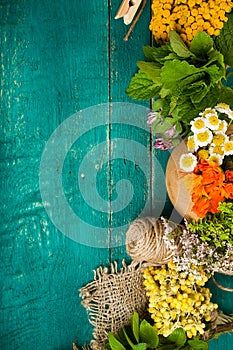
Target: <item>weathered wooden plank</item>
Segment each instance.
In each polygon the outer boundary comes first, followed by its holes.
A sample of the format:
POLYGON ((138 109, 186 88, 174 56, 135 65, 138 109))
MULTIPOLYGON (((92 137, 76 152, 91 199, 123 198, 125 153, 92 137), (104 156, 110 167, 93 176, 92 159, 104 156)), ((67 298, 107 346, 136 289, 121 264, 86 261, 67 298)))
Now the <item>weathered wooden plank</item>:
MULTIPOLYGON (((3 103, 1 123, 1 140, 3 144, 1 151, 1 172, 2 180, 1 197, 3 205, 1 265, 3 276, 3 307, 1 321, 1 346, 5 349, 17 348, 24 350, 41 347, 45 349, 59 349, 70 348, 73 339, 78 337, 80 343, 87 341, 91 335, 86 312, 80 304, 78 289, 93 278, 93 269, 108 262, 108 250, 83 246, 71 240, 56 229, 43 208, 39 186, 39 173, 40 161, 46 141, 61 122, 80 109, 103 102, 107 102, 109 97, 108 68, 108 10, 107 1, 99 2, 53 1, 5 1, 1 2, 2 75, 3 103)), ((64 181, 68 181, 76 170, 75 159, 71 159, 64 170, 64 181)), ((96 133, 95 138, 89 141, 99 143, 102 136, 96 133)), ((101 178, 107 190, 108 179, 101 178)), ((62 217, 63 212, 58 209, 56 214, 62 217)), ((56 195, 56 187, 51 187, 52 192, 56 195)), ((84 145, 80 146, 84 153, 84 145)))
MULTIPOLYGON (((97 113, 86 112, 85 108, 110 101, 116 102, 134 102, 124 93, 130 78, 136 69, 136 61, 143 58, 141 46, 149 43, 149 1, 145 11, 128 42, 122 40, 126 30, 121 21, 112 20, 120 3, 116 0, 112 1, 110 9, 108 1, 57 1, 12 0, 1 2, 2 79, 3 101, 1 124, 1 193, 2 207, 1 238, 2 242, 1 257, 2 291, 1 344, 4 349, 28 350, 32 348, 57 349, 69 349, 74 338, 81 344, 91 339, 91 328, 88 322, 86 312, 80 304, 78 289, 93 278, 92 269, 116 259, 121 260, 125 256, 125 247, 119 247, 118 237, 123 242, 124 234, 108 236, 106 208, 115 210, 115 216, 109 215, 110 230, 128 221, 141 210, 142 203, 147 192, 146 179, 151 176, 147 170, 142 177, 137 162, 132 164, 131 157, 150 158, 154 198, 151 202, 151 208, 159 208, 164 195, 164 189, 158 180, 157 161, 164 168, 167 155, 158 153, 150 154, 149 146, 146 151, 136 150, 128 141, 132 138, 138 144, 147 147, 150 141, 144 127, 140 130, 123 122, 127 116, 119 110, 114 121, 104 105, 97 113), (97 248, 103 241, 98 232, 95 241, 85 246, 67 237, 54 226, 44 209, 39 186, 39 174, 41 157, 46 142, 57 127, 80 109, 84 109, 63 147, 67 148, 76 128, 87 131, 68 150, 62 170, 65 195, 74 212, 88 222, 103 228, 111 249, 97 248), (120 205, 117 201, 118 181, 123 176, 133 179, 136 184, 135 193, 141 195, 138 205, 123 213, 117 211, 120 205), (77 184, 82 185, 86 201, 92 204, 96 199, 92 190, 98 190, 103 202, 103 214, 98 217, 98 210, 89 212, 89 207, 83 205, 77 184), (108 165, 107 159, 115 158, 115 140, 123 137, 126 141, 119 149, 122 161, 108 165), (123 156, 128 144, 131 155, 123 156), (90 168, 80 164, 84 157, 90 168), (102 125, 95 126, 101 114, 102 125), (103 143, 107 143, 107 149, 99 147, 103 143), (99 152, 98 158, 92 157, 94 152, 99 152), (96 177, 96 184, 93 175, 93 166, 96 177), (108 128, 117 119, 118 123, 108 128)), ((228 350, 231 345, 229 335, 213 343, 213 350, 223 347, 228 350)), ((58 207, 55 216, 67 223, 62 207, 58 207)), ((60 161, 60 157, 54 149, 47 170, 49 171, 54 158, 60 161)), ((57 196, 59 188, 51 181, 51 193, 57 196)), ((88 236, 88 231, 83 231, 82 240, 88 236)), ((124 184, 121 191, 128 190, 128 185, 124 184)), ((125 206, 125 196, 121 198, 125 206)))
MULTIPOLYGON (((144 101, 136 101, 127 96, 125 91, 132 76, 137 71, 136 61, 144 58, 141 46, 150 43, 150 34, 148 28, 148 21, 150 9, 149 2, 141 17, 139 22, 132 33, 128 41, 122 40, 130 26, 124 25, 122 19, 115 20, 114 18, 119 6, 120 2, 116 0, 111 2, 111 12, 110 21, 111 25, 110 38, 110 100, 116 103, 121 102, 132 104, 127 115, 125 115, 119 111, 119 119, 128 119, 129 123, 142 128, 141 132, 135 133, 133 126, 122 124, 117 125, 111 132, 111 137, 119 137, 123 139, 133 139, 135 143, 140 149, 136 150, 131 142, 126 142, 120 151, 122 159, 118 161, 118 166, 115 171, 117 174, 117 182, 122 178, 131 181, 132 189, 136 199, 142 201, 138 207, 137 200, 130 202, 129 210, 127 216, 127 225, 122 230, 121 237, 121 243, 118 247, 114 243, 111 250, 111 259, 120 261, 127 256, 125 250, 124 239, 125 241, 125 233, 130 222, 134 220, 143 210, 143 206, 146 201, 150 201, 150 171, 151 163, 149 130, 146 124, 146 109, 140 113, 136 106, 139 105, 149 107, 149 103, 144 101), (132 156, 136 152, 134 164, 128 161, 132 156), (147 165, 147 169, 141 169, 143 159, 147 165), (137 182, 132 181, 132 177, 137 178, 137 182), (134 119, 134 107, 136 112, 134 119), (141 139, 145 137, 144 141, 141 139), (142 147, 144 142, 144 148, 142 147)), ((114 216, 112 222, 113 228, 125 221, 125 213, 123 210, 114 216)), ((150 203, 146 210, 150 212, 150 203)), ((125 190, 125 194, 129 195, 129 191, 125 190)))

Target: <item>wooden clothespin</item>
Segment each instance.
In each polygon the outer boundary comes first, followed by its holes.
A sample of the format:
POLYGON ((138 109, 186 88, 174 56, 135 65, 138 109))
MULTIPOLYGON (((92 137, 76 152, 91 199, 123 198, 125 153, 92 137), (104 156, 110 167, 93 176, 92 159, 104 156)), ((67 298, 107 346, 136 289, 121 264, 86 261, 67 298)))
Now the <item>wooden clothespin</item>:
POLYGON ((118 19, 123 17, 124 21, 125 24, 127 25, 131 23, 142 1, 143 0, 123 0, 121 4, 115 17, 115 19, 118 19))

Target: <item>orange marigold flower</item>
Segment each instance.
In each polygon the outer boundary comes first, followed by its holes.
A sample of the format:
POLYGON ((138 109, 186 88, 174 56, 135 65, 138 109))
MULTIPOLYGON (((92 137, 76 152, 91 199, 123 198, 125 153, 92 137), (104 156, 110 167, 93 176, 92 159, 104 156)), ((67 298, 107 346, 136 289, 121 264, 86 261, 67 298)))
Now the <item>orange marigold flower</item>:
POLYGON ((226 170, 225 173, 226 182, 233 182, 233 171, 229 170, 226 170))
POLYGON ((219 203, 223 201, 225 196, 221 195, 221 191, 215 191, 212 196, 211 201, 211 205, 210 212, 213 213, 213 214, 218 212, 218 209, 219 203))
POLYGON ((204 197, 204 196, 198 199, 193 206, 193 208, 192 208, 198 216, 199 218, 203 218, 210 210, 210 201, 208 197, 204 197))
POLYGON ((214 162, 209 162, 201 158, 194 170, 192 180, 192 188, 191 195, 193 203, 193 207, 192 208, 200 218, 204 217, 208 212, 214 213, 218 212, 218 206, 220 202, 224 201, 225 198, 233 199, 233 175, 233 171, 228 170, 225 175, 221 167, 214 162), (231 178, 232 182, 228 182, 231 178))
POLYGON ((225 185, 224 183, 223 189, 225 192, 224 197, 225 195, 225 198, 229 199, 233 199, 233 183, 226 183, 225 185))

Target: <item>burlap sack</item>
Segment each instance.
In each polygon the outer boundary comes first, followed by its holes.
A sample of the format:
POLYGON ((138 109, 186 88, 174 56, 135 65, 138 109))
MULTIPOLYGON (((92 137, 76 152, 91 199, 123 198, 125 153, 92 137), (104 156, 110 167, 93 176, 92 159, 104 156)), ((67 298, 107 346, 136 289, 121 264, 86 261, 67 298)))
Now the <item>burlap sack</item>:
POLYGON ((89 322, 94 326, 94 330, 93 335, 94 339, 91 344, 93 350, 104 349, 103 345, 108 338, 108 332, 117 333, 124 325, 129 324, 131 316, 135 310, 142 316, 145 314, 147 299, 145 289, 143 286, 143 278, 140 265, 133 263, 128 266, 122 261, 123 266, 119 272, 117 270, 117 262, 111 264, 111 270, 100 267, 94 273, 94 280, 79 290, 82 298, 82 304, 87 310, 89 318, 89 322))

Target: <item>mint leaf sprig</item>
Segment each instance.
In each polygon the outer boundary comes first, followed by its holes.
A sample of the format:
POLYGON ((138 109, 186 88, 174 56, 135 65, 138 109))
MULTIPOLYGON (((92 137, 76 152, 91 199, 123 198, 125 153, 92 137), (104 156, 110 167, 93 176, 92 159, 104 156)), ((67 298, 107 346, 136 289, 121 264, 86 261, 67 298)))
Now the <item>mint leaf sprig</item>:
POLYGON ((140 61, 137 63, 139 70, 131 80, 126 92, 132 98, 143 100, 157 98, 152 105, 153 110, 160 113, 164 120, 168 125, 168 129, 175 125, 177 130, 182 130, 184 134, 188 134, 190 126, 190 121, 208 106, 215 105, 221 102, 231 105, 233 100, 233 92, 231 88, 223 85, 226 78, 226 69, 223 54, 214 48, 214 43, 212 38, 205 32, 198 32, 192 41, 189 48, 184 43, 180 37, 175 31, 170 31, 170 42, 160 47, 143 47, 144 54, 148 61, 140 61))
POLYGON ((107 349, 116 350, 147 350, 145 349, 170 350, 178 349, 187 350, 208 350, 208 344, 206 341, 199 339, 187 340, 186 334, 183 328, 178 328, 173 331, 168 337, 164 337, 158 334, 154 328, 149 322, 144 319, 140 321, 138 313, 135 311, 131 317, 131 325, 128 327, 123 327, 118 334, 108 333, 108 341, 105 346, 107 349))

